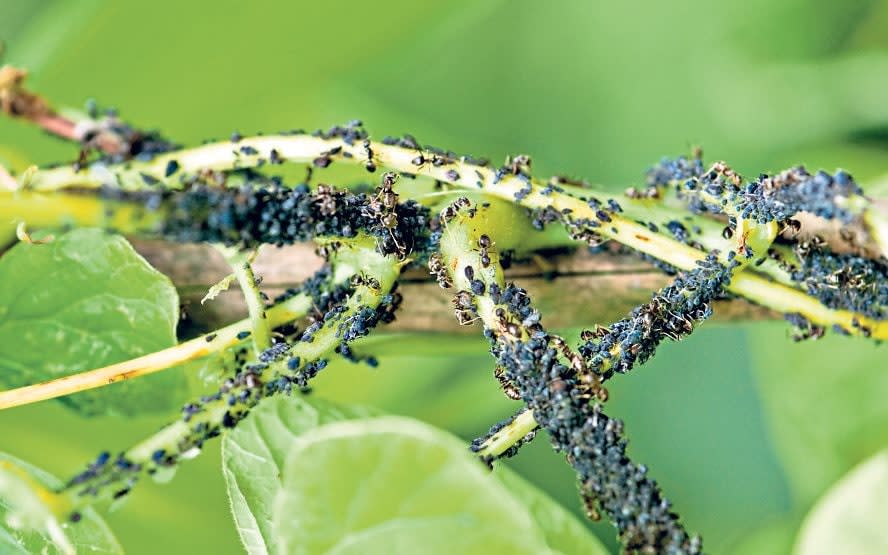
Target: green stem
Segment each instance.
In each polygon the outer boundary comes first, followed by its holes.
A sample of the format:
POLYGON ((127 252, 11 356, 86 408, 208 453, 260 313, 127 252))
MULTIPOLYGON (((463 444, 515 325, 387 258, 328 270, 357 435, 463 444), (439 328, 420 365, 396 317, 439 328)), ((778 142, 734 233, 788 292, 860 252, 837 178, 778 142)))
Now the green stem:
MULTIPOLYGON (((454 220, 446 223, 440 242, 440 250, 446 268, 450 269, 450 277, 457 291, 472 291, 472 279, 468 278, 470 274, 483 282, 488 290, 491 284, 497 285, 502 291, 505 287, 505 279, 500 262, 499 249, 495 248, 500 239, 491 233, 495 230, 503 228, 497 226, 509 213, 509 205, 502 203, 493 203, 488 207, 477 211, 473 217, 467 218, 458 213, 454 220), (478 247, 482 235, 487 235, 493 245, 488 251, 489 263, 485 265, 478 247), (467 272, 466 268, 471 268, 471 272, 467 272)), ((537 427, 532 411, 528 409, 514 418, 510 423, 486 440, 477 453, 484 460, 491 460, 497 457, 519 442, 537 427)), ((497 305, 489 295, 475 295, 474 300, 476 313, 486 329, 497 330, 500 322, 497 312, 497 305)))
POLYGON ((516 416, 505 426, 497 432, 490 436, 480 447, 476 452, 478 456, 485 460, 495 459, 507 451, 513 446, 520 442, 530 433, 537 429, 539 426, 534 417, 533 411, 529 409, 525 409, 516 416))
POLYGON ((344 309, 338 318, 333 318, 323 324, 310 341, 300 341, 292 344, 284 357, 278 357, 264 365, 246 368, 224 386, 217 395, 205 397, 196 403, 188 416, 169 425, 124 453, 116 460, 108 459, 73 480, 60 494, 68 498, 74 509, 104 499, 116 498, 125 495, 144 473, 161 475, 183 460, 189 459, 198 454, 204 442, 220 433, 241 419, 264 397, 276 392, 268 387, 280 376, 291 376, 334 351, 335 347, 344 341, 339 325, 366 308, 375 309, 392 289, 400 271, 400 263, 394 259, 377 253, 373 239, 361 237, 340 246, 342 267, 353 273, 357 271, 376 280, 372 284, 359 282, 343 305, 344 309), (299 362, 296 369, 290 361, 297 358, 299 362))
MULTIPOLYGON (((146 190, 145 175, 160 181, 166 179, 172 187, 177 181, 165 178, 168 165, 175 162, 179 171, 173 176, 179 178, 209 169, 222 171, 256 166, 272 157, 290 162, 308 163, 337 149, 336 160, 358 163, 366 160, 366 152, 359 142, 351 144, 339 138, 326 139, 307 135, 273 135, 243 139, 234 145, 230 142, 213 143, 190 149, 161 155, 148 162, 131 162, 126 167, 95 164, 84 171, 76 172, 67 167, 39 171, 30 179, 33 190, 56 190, 69 187, 98 187, 106 183, 130 190, 146 190)), ((478 191, 513 202, 527 186, 531 191, 517 203, 529 208, 553 208, 558 211, 569 210, 574 217, 595 218, 595 210, 578 197, 583 196, 602 200, 612 196, 606 192, 589 188, 565 187, 565 193, 542 194, 543 186, 537 181, 527 182, 515 175, 509 174, 498 179, 494 170, 461 160, 439 166, 428 163, 416 166, 417 150, 378 143, 370 143, 375 162, 380 166, 424 176, 465 189, 478 191)), ((595 230, 601 235, 683 269, 691 269, 705 254, 665 235, 652 232, 645 226, 614 213, 611 224, 595 230)))
POLYGON ((11 225, 12 230, 18 222, 24 221, 29 228, 61 228, 70 226, 89 227, 100 227, 126 234, 151 234, 159 227, 165 216, 164 212, 149 210, 139 203, 110 200, 97 195, 62 191, 49 194, 23 190, 17 191, 0 191, 0 226, 11 225))
POLYGON ((247 308, 252 331, 252 341, 255 355, 271 346, 271 327, 266 312, 265 303, 255 275, 252 268, 251 263, 258 251, 251 253, 232 247, 228 247, 221 245, 214 245, 232 267, 235 276, 243 293, 247 308))
MULTIPOLYGON (((146 190, 145 176, 174 185, 187 176, 206 169, 223 171, 257 166, 272 159, 290 162, 309 163, 318 158, 333 159, 350 163, 366 163, 368 154, 361 141, 347 141, 339 137, 327 138, 310 135, 271 135, 241 139, 238 143, 220 142, 158 156, 149 162, 133 161, 121 166, 95 164, 80 173, 66 167, 38 171, 31 177, 31 186, 36 190, 55 190, 71 187, 97 187, 106 184, 132 190, 146 190), (176 171, 169 179, 166 175, 171 163, 175 163, 176 171)), ((532 209, 549 209, 578 221, 596 219, 598 210, 587 203, 587 199, 594 198, 601 202, 612 195, 594 189, 564 187, 564 192, 550 191, 538 181, 511 174, 497 176, 496 170, 460 159, 436 166, 429 161, 430 153, 402 147, 370 142, 369 146, 376 166, 424 176, 471 191, 475 191, 532 209)), ((854 335, 864 334, 864 328, 874 339, 888 339, 888 321, 879 321, 850 311, 829 309, 796 288, 747 270, 729 285, 730 292, 771 308, 800 314, 815 324, 827 327, 837 325, 854 335)), ((608 223, 595 228, 595 233, 684 270, 692 270, 708 253, 676 240, 661 232, 653 232, 647 226, 612 211, 608 223)))
MULTIPOLYGON (((186 362, 208 356, 236 347, 245 341, 242 336, 249 326, 249 319, 245 319, 172 347, 130 360, 49 381, 0 392, 0 410, 33 403, 105 386, 122 381, 141 377, 171 368, 186 362)), ((268 309, 267 313, 269 325, 273 328, 284 325, 305 316, 311 309, 313 301, 310 295, 300 293, 268 309)), ((342 281, 332 280, 338 284, 342 281)))

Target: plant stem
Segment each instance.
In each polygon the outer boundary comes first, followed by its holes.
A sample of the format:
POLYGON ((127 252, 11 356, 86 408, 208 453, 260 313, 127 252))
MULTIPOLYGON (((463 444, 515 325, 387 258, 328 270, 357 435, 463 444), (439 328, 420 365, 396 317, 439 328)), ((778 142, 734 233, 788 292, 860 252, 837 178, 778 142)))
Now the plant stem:
POLYGON ((475 454, 486 460, 497 458, 523 439, 530 433, 538 428, 538 424, 534 418, 533 411, 529 409, 525 409, 512 419, 508 424, 488 438, 480 447, 475 454))
POLYGON ((458 292, 454 302, 460 321, 473 314, 482 321, 499 369, 498 378, 515 391, 528 407, 502 428, 493 428, 491 437, 479 446, 483 460, 489 462, 498 455, 510 455, 513 447, 523 443, 539 421, 548 433, 556 450, 563 452, 577 473, 588 516, 597 520, 602 512, 617 529, 626 552, 675 553, 701 553, 700 539, 689 535, 654 480, 646 476, 647 468, 632 461, 627 452, 622 422, 604 415, 601 406, 607 396, 597 376, 588 372, 561 338, 547 332, 525 291, 506 283, 495 251, 487 252, 491 263, 475 265, 478 259, 477 251, 492 244, 483 216, 496 207, 471 207, 463 205, 452 210, 441 239, 441 255, 458 292))
MULTIPOLYGON (((0 392, 0 410, 16 407, 96 388, 162 371, 180 364, 226 350, 244 342, 238 335, 249 330, 250 320, 244 319, 210 333, 169 348, 116 364, 20 388, 0 392)), ((280 326, 306 315, 311 310, 312 298, 305 294, 299 294, 267 310, 267 322, 272 327, 280 326)))
MULTIPOLYGON (((110 166, 95 164, 84 171, 76 172, 67 167, 39 171, 32 177, 32 186, 37 190, 55 190, 70 187, 98 187, 111 181, 124 189, 136 190, 145 189, 143 173, 164 181, 167 166, 172 162, 178 163, 179 177, 209 169, 221 171, 255 166, 272 158, 290 162, 309 163, 320 157, 328 157, 349 163, 365 163, 368 155, 360 142, 348 142, 342 139, 297 134, 261 136, 241 139, 234 148, 231 142, 219 142, 161 155, 148 162, 133 161, 125 166, 110 166)), ((587 203, 586 198, 605 199, 612 196, 603 191, 565 186, 563 192, 547 192, 540 182, 509 174, 499 177, 491 168, 470 163, 464 157, 438 167, 428 161, 417 166, 418 150, 372 142, 368 144, 373 153, 373 162, 380 167, 421 175, 471 191, 476 191, 533 209, 550 209, 578 220, 596 218, 596 209, 587 203)), ((888 339, 888 321, 880 321, 845 310, 830 309, 792 287, 776 283, 758 274, 743 271, 741 279, 732 280, 729 292, 787 313, 798 313, 815 324, 827 327, 838 325, 850 334, 861 335, 865 328, 874 339, 888 339)), ((691 270, 708 254, 614 212, 609 223, 595 229, 595 233, 684 270, 691 270)))
POLYGON ((125 234, 151 234, 159 227, 164 215, 159 211, 152 211, 137 203, 105 199, 95 195, 65 192, 51 194, 35 192, 27 190, 0 191, 0 226, 17 223, 23 221, 32 229, 44 227, 61 228, 74 225, 84 227, 101 227, 125 234))
POLYGON ((251 263, 258 251, 251 253, 232 247, 227 247, 223 245, 214 245, 232 267, 235 276, 243 293, 248 311, 252 334, 253 351, 257 355, 271 345, 271 324, 267 317, 265 304, 255 275, 253 271, 251 263))
MULTIPOLYGON (((339 247, 344 263, 354 272, 353 263, 360 261, 360 272, 375 281, 357 283, 334 317, 324 320, 311 336, 291 344, 281 353, 260 357, 261 364, 248 364, 222 386, 217 394, 202 397, 198 402, 186 405, 184 417, 172 423, 120 455, 114 460, 107 456, 100 456, 101 464, 91 464, 85 473, 76 476, 59 494, 70 499, 75 509, 102 499, 117 498, 127 494, 142 475, 166 471, 199 453, 205 441, 217 436, 243 419, 254 406, 265 397, 282 391, 280 384, 288 384, 303 371, 307 372, 311 365, 332 352, 337 346, 369 332, 365 312, 368 308, 374 313, 393 288, 400 271, 400 264, 396 259, 376 253, 374 239, 361 237, 339 247), (353 318, 362 320, 358 331, 348 329, 353 318)), ((318 368, 302 377, 308 380, 322 367, 318 368)))

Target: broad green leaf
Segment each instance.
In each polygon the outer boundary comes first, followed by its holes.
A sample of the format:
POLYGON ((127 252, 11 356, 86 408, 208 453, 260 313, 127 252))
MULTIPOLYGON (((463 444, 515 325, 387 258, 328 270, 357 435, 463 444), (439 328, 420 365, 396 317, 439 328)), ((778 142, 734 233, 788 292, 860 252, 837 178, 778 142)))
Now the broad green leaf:
POLYGON ((834 485, 807 516, 798 536, 795 552, 799 555, 823 555, 840 553, 844 555, 866 555, 876 553, 888 553, 888 530, 885 525, 888 515, 888 450, 883 450, 854 469, 834 485))
POLYGON ((418 421, 399 417, 381 417, 328 424, 295 438, 283 472, 283 488, 275 501, 273 527, 280 553, 312 553, 323 552, 340 554, 409 553, 550 553, 545 536, 526 507, 483 467, 466 449, 464 443, 446 433, 418 421))
POLYGON ((47 554, 68 553, 123 554, 123 550, 107 525, 91 507, 81 511, 81 520, 77 523, 62 521, 55 514, 47 490, 62 487, 61 481, 34 466, 4 453, 0 453, 0 553, 43 553, 47 554))
MULTIPOLYGON (((175 344, 175 327, 178 317, 178 295, 169 280, 150 266, 122 237, 91 229, 78 229, 57 237, 48 244, 19 243, 0 259, 0 384, 6 387, 17 387, 77 373, 146 354, 175 344)), ((185 388, 185 378, 180 372, 170 371, 63 398, 65 402, 85 415, 105 412, 131 415, 152 411, 165 411, 178 403, 185 388)))
POLYGON ((542 491, 516 473, 502 465, 497 465, 494 474, 530 513, 537 525, 542 531, 549 547, 562 553, 607 554, 607 550, 581 521, 542 491))
POLYGON ((292 443, 302 433, 327 423, 346 419, 366 417, 376 413, 372 409, 356 406, 341 407, 314 397, 277 397, 263 402, 235 429, 224 437, 222 445, 222 464, 233 516, 241 539, 248 553, 253 554, 276 553, 277 549, 271 528, 273 500, 281 487, 281 473, 292 443))
POLYGON ((798 505, 807 506, 820 496, 822 492, 855 465, 884 447, 888 441, 888 406, 883 398, 888 386, 885 348, 861 338, 827 334, 822 340, 794 343, 789 340, 786 323, 763 324, 750 328, 751 354, 756 359, 757 377, 764 410, 776 453, 787 470, 786 476, 798 505))
MULTIPOLYGON (((248 552, 252 554, 276 553, 277 547, 271 529, 272 502, 281 486, 281 469, 294 440, 307 431, 331 422, 370 416, 376 412, 368 408, 351 406, 341 407, 313 397, 282 397, 265 401, 240 425, 223 439, 223 467, 233 514, 242 540, 248 552)), ((565 553, 607 553, 591 533, 571 514, 539 490, 504 466, 498 466, 494 474, 530 512, 551 546, 565 553)), ((459 443, 460 454, 465 452, 465 444, 459 443)))

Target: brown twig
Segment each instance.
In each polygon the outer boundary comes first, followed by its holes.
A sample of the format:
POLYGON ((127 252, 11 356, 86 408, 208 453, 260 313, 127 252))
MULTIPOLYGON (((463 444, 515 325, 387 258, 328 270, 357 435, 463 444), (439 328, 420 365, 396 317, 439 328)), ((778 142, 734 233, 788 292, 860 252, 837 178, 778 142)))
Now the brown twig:
MULTIPOLYGON (((618 319, 634 306, 650 300, 651 293, 668 283, 670 278, 634 255, 606 253, 590 254, 583 248, 575 252, 546 257, 548 268, 543 269, 533 262, 515 264, 506 274, 508 279, 518 280, 532 292, 537 302, 546 308, 546 325, 555 328, 587 326, 592 322, 606 322, 618 319), (565 300, 564 291, 571 291, 572 298, 565 300)), ((201 305, 200 300, 213 283, 230 271, 224 260, 209 245, 179 244, 149 240, 133 240, 136 249, 176 284, 193 333, 218 328, 222 323, 241 318, 247 312, 242 296, 235 291, 223 293, 212 302, 201 305)), ((469 326, 458 326, 452 316, 451 300, 454 290, 442 290, 424 266, 409 270, 400 277, 400 288, 406 300, 395 321, 386 328, 390 331, 413 331, 466 334, 477 332, 469 326)), ((309 277, 322 263, 312 245, 298 244, 279 249, 271 248, 262 251, 253 265, 255 272, 263 277, 263 291, 272 298, 309 277)), ((740 300, 716 302, 715 319, 728 321, 773 319, 779 317, 773 312, 740 300)))
MULTIPOLYGON (((94 121, 86 118, 82 121, 75 121, 57 112, 43 97, 24 88, 24 82, 28 75, 27 71, 7 65, 0 68, 0 111, 13 118, 21 119, 34 124, 52 135, 65 140, 82 143, 83 155, 92 147, 108 155, 124 154, 130 146, 132 137, 121 136, 118 132, 112 129, 101 121, 94 121)), ((139 136, 140 132, 132 130, 133 138, 139 136)))
POLYGON ((40 96, 25 89, 23 85, 28 74, 27 71, 7 65, 0 68, 0 111, 14 118, 19 118, 32 122, 52 134, 67 140, 78 141, 82 139, 78 135, 75 122, 59 114, 40 96))

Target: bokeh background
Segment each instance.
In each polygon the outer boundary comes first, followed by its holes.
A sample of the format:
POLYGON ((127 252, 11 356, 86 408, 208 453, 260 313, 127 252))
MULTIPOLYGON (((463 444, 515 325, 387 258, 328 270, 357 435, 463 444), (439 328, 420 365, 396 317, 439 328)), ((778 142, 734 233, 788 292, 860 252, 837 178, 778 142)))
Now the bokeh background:
MULTIPOLYGON (((288 2, 155 0, 151 2, 0 0, 0 36, 7 46, 3 61, 31 69, 31 85, 58 103, 81 107, 88 97, 120 108, 124 119, 158 129, 186 144, 240 132, 323 127, 360 117, 375 136, 411 132, 425 142, 501 159, 508 153, 531 153, 538 174, 567 173, 620 189, 640 182, 647 167, 664 155, 676 155, 702 144, 708 159, 723 159, 750 175, 802 162, 811 169, 844 167, 874 191, 886 189, 888 136, 888 1, 771 0, 606 2, 505 0, 288 2)), ((788 553, 808 512, 837 479, 888 444, 888 359, 885 349, 861 340, 830 336, 816 343, 792 344, 785 323, 708 324, 680 345, 667 344, 653 362, 612 384, 611 412, 625 419, 634 457, 647 463, 691 529, 701 532, 712 553, 788 553)), ((328 370, 317 383, 316 393, 337 401, 360 402, 423 419, 470 439, 513 410, 494 384, 483 342, 470 338, 415 337, 381 344, 379 370, 346 366, 328 370)), ((227 508, 217 444, 183 467, 170 485, 145 484, 121 511, 109 513, 109 522, 130 553, 241 552, 227 508)), ((64 477, 105 448, 119 449, 158 428, 168 417, 84 419, 54 402, 0 413, 0 448, 64 477)), ((0 120, 0 159, 15 167, 72 158, 72 149, 23 124, 0 120)), ((568 507, 579 510, 572 473, 542 440, 508 463, 568 507)), ((594 531, 613 545, 610 527, 596 524, 594 531)))

